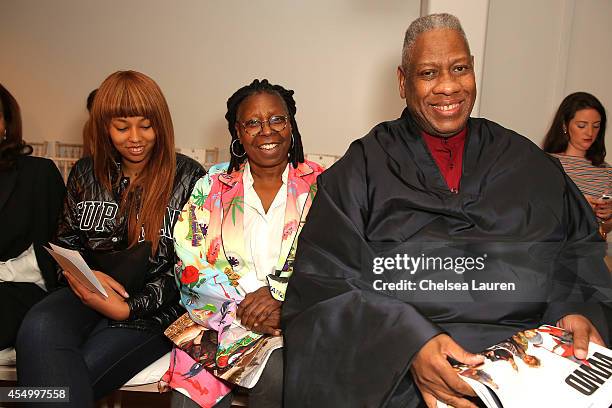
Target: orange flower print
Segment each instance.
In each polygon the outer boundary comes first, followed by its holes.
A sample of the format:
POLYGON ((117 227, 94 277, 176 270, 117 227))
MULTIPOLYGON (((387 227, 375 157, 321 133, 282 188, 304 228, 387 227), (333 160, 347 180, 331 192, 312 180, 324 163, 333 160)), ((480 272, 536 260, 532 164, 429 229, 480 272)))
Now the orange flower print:
POLYGON ((240 279, 240 275, 239 275, 233 271, 230 267, 225 267, 224 272, 227 276, 230 282, 230 286, 237 287, 238 285, 238 280, 240 279))
POLYGON ((206 259, 209 264, 214 265, 218 257, 220 249, 221 243, 220 237, 216 237, 212 242, 208 250, 206 255, 206 259))

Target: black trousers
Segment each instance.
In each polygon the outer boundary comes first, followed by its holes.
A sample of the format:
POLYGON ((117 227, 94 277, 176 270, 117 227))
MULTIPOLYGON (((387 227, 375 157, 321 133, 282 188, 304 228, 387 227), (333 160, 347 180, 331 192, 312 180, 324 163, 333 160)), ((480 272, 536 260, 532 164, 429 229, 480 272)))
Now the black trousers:
POLYGON ((54 404, 46 403, 44 407, 94 407, 94 401, 119 388, 141 370, 171 350, 171 342, 161 333, 144 331, 126 328, 109 327, 108 319, 85 305, 76 297, 70 288, 64 288, 50 294, 30 310, 22 324, 16 343, 17 359, 17 372, 19 386, 42 386, 69 387, 70 404, 54 404))
POLYGON ((0 330, 0 350, 8 348, 14 347, 18 331, 25 316, 32 306, 41 300, 48 293, 33 283, 3 282, 0 285, 0 326, 3 330, 0 330))
MULTIPOLYGON (((277 349, 271 354, 259 380, 255 386, 251 389, 247 389, 239 387, 231 392, 215 405, 214 408, 230 408, 233 398, 233 393, 237 391, 248 393, 248 408, 279 408, 283 407, 282 399, 283 397, 283 349, 277 349)), ((194 408, 199 406, 195 402, 177 391, 173 391, 172 400, 172 408, 194 408)))

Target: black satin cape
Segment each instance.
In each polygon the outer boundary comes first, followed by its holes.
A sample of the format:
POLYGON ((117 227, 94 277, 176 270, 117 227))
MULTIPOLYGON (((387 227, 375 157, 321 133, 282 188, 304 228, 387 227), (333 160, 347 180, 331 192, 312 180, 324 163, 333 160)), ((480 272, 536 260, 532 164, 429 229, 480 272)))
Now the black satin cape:
MULTIPOLYGON (((563 301, 565 296, 554 296, 551 284, 538 289, 543 301, 531 302, 481 298, 473 302, 409 302, 397 293, 377 292, 372 289, 373 273, 363 266, 363 254, 380 243, 455 241, 553 242, 566 247, 574 244, 601 243, 593 212, 559 164, 527 139, 488 120, 470 118, 463 160, 463 169, 459 194, 451 193, 420 136, 420 130, 405 109, 400 119, 379 124, 366 136, 352 143, 344 157, 318 178, 318 192, 300 236, 293 275, 290 279, 282 316, 286 351, 285 386, 285 407, 295 408, 304 407, 396 407, 419 406, 422 402, 409 374, 409 365, 416 352, 435 335, 446 332, 465 349, 476 352, 508 337, 518 330, 555 322, 564 315, 575 312, 586 314, 582 304, 563 301)), ((609 276, 603 262, 602 244, 596 251, 573 250, 562 252, 573 263, 571 268, 556 267, 556 274, 572 274, 576 265, 581 263, 609 289, 609 276)))

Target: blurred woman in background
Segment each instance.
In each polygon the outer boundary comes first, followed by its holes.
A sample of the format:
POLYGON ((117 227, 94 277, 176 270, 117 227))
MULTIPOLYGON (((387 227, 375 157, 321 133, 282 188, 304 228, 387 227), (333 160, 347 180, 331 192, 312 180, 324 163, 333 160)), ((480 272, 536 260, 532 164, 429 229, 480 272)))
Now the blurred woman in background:
POLYGON ((0 362, 7 363, 15 362, 13 348, 18 330, 25 315, 30 308, 56 286, 57 282, 54 263, 41 245, 47 245, 55 232, 65 193, 65 187, 59 171, 52 161, 44 158, 30 156, 32 147, 23 142, 20 110, 17 100, 0 84, 0 232, 0 316, 0 362))
POLYGON ((600 223, 600 231, 604 239, 612 228, 612 169, 605 161, 606 152, 605 145, 605 137, 607 117, 604 107, 596 97, 586 92, 577 92, 567 96, 562 102, 558 109, 551 126, 546 135, 543 145, 544 150, 560 160, 566 172, 585 196, 587 200, 591 205, 600 223))
MULTIPOLYGON (((608 248, 604 260, 612 273, 612 257, 611 244, 612 234, 609 234, 612 229, 612 169, 605 161, 606 152, 605 145, 605 136, 607 120, 605 108, 595 96, 585 92, 577 92, 567 96, 562 102, 546 135, 543 145, 544 150, 560 160, 566 172, 584 195, 591 206, 599 222, 601 235, 608 243, 608 248)), ((609 338, 612 338, 612 306, 604 304, 603 313, 608 326, 609 338)))

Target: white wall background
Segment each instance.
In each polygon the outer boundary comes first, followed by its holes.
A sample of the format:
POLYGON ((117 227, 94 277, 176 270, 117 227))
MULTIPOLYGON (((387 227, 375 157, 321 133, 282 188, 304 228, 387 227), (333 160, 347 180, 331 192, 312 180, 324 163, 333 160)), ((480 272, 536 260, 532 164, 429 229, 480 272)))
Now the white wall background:
POLYGON ((120 69, 135 69, 148 74, 158 82, 168 100, 174 120, 178 147, 228 147, 229 138, 224 117, 226 100, 235 90, 257 78, 266 78, 295 90, 298 109, 297 118, 307 152, 343 154, 351 140, 362 136, 378 122, 399 116, 403 105, 397 91, 395 68, 400 61, 403 32, 419 12, 419 1, 389 0, 380 3, 367 0, 272 0, 242 1, 183 0, 176 2, 161 0, 52 0, 0 0, 0 80, 16 97, 22 107, 25 137, 29 140, 80 140, 82 125, 86 118, 85 101, 87 95, 110 73, 120 69))
MULTIPOLYGON (((399 62, 404 30, 420 14, 420 0, 255 0, 183 0, 173 3, 162 0, 52 0, 0 0, 0 80, 17 98, 22 108, 26 138, 31 141, 46 140, 79 141, 85 116, 85 97, 110 73, 119 69, 136 69, 153 76, 165 93, 173 115, 179 147, 220 147, 225 151, 229 139, 224 118, 225 102, 233 91, 257 77, 265 77, 294 89, 298 106, 298 119, 308 152, 342 154, 352 140, 363 135, 376 123, 398 116, 404 104, 398 96, 394 70, 399 62)), ((562 97, 578 89, 593 92, 612 111, 612 45, 612 0, 490 0, 482 77, 480 114, 526 135, 539 144, 562 97)), ((608 136, 608 152, 612 152, 612 136, 608 136)))
MULTIPOLYGON (((485 55, 483 81, 481 92, 481 116, 494 120, 525 135, 540 145, 560 103, 567 94, 577 91, 588 91, 598 97, 607 109, 608 116, 612 115, 612 77, 609 70, 612 65, 612 27, 612 0, 515 0, 511 1, 491 0, 489 7, 488 31, 485 55)), ((606 141, 608 155, 607 160, 612 162, 612 127, 608 126, 606 141)))
POLYGON ((612 0, 577 0, 575 4, 567 71, 564 87, 565 95, 578 91, 586 91, 595 95, 602 103, 606 109, 608 120, 606 139, 607 162, 612 164, 612 110, 612 0))

